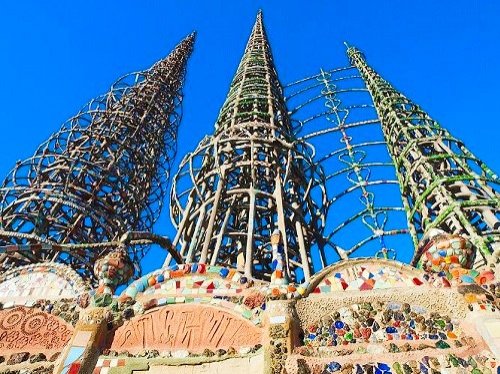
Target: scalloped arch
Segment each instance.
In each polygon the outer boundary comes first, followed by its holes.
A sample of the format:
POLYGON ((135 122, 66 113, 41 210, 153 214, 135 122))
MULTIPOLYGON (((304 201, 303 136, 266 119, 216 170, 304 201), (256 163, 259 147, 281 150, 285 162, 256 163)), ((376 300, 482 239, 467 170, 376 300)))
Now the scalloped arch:
POLYGON ((39 263, 19 267, 9 270, 0 276, 0 298, 11 302, 15 305, 21 305, 31 301, 42 299, 55 300, 67 298, 75 298, 82 294, 90 289, 77 272, 68 266, 56 263, 39 263))
POLYGON ((336 263, 324 269, 313 277, 306 289, 305 296, 314 293, 324 293, 340 291, 383 289, 402 287, 413 287, 428 284, 423 277, 425 272, 398 261, 386 259, 368 258, 359 258, 357 259, 350 259, 336 263))

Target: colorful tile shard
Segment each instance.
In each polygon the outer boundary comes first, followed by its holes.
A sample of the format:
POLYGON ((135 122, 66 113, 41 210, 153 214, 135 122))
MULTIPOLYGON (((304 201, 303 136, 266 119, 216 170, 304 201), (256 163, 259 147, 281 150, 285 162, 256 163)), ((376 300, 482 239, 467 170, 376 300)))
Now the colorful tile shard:
POLYGON ((325 365, 323 373, 363 374, 434 374, 441 373, 446 374, 451 373, 492 374, 497 372, 498 360, 486 351, 485 353, 474 356, 466 357, 459 357, 453 354, 445 356, 425 356, 420 360, 414 360, 403 362, 396 361, 392 363, 378 362, 373 362, 361 364, 354 364, 342 365, 337 362, 333 361, 325 365))
POLYGON ((356 262, 345 269, 337 271, 332 271, 314 288, 313 293, 325 293, 341 291, 350 291, 354 290, 367 291, 378 289, 419 286, 427 282, 423 278, 424 273, 416 271, 410 268, 402 270, 406 265, 393 261, 390 265, 384 266, 384 262, 374 262, 372 265, 370 259, 361 265, 356 265, 356 262))
POLYGON ((261 324, 260 316, 265 307, 263 298, 260 305, 256 305, 248 299, 255 299, 256 291, 248 292, 250 288, 254 283, 235 270, 219 266, 208 266, 204 264, 185 264, 181 266, 175 265, 165 269, 159 270, 138 279, 125 289, 120 297, 122 301, 130 299, 138 300, 134 307, 138 311, 171 304, 194 303, 209 304, 230 309, 247 319, 251 320, 256 324, 261 324), (145 302, 140 302, 143 298, 145 302))
POLYGON ((385 304, 379 303, 364 303, 342 308, 330 315, 326 316, 320 321, 309 325, 304 332, 304 345, 314 347, 332 347, 360 343, 377 343, 403 341, 417 341, 430 344, 434 346, 443 345, 446 340, 456 340, 462 338, 463 333, 457 320, 453 320, 448 316, 442 316, 436 313, 430 313, 424 308, 407 304, 389 303, 385 304))
POLYGON ((110 368, 117 368, 124 367, 126 363, 126 359, 125 358, 115 359, 105 359, 99 358, 101 359, 98 359, 97 363, 92 373, 93 374, 108 374, 110 368))
POLYGON ((77 273, 70 268, 56 263, 43 263, 39 264, 34 264, 16 268, 0 275, 0 299, 3 303, 10 302, 17 305, 23 305, 30 300, 37 299, 49 299, 73 298, 77 296, 88 289, 88 285, 86 285, 77 273))

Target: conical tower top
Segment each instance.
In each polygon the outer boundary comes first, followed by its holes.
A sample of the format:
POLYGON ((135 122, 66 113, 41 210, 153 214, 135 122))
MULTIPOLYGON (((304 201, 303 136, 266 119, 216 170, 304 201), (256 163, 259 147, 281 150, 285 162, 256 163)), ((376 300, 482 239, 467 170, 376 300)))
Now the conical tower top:
MULTIPOLYGON (((129 231, 150 231, 160 212, 162 205, 171 163, 175 156, 180 113, 178 114, 187 61, 193 49, 195 34, 192 33, 179 43, 169 55, 154 64, 150 69, 125 76, 114 83, 109 92, 91 101, 38 148, 34 156, 17 164, 0 187, 0 223, 3 233, 0 239, 1 244, 47 243, 43 250, 37 251, 36 256, 19 251, 0 255, 1 271, 8 267, 42 261, 56 261, 68 264, 85 277, 95 281, 93 267, 97 258, 105 256, 113 246, 98 251, 77 248, 70 251, 51 245, 100 244, 116 240, 129 231)), ((143 254, 142 248, 130 248, 128 253, 136 266, 143 254)))
POLYGON ((186 263, 197 262, 228 266, 243 272, 247 277, 284 283, 288 279, 309 279, 311 272, 308 249, 318 236, 322 228, 323 208, 313 202, 310 186, 316 186, 319 179, 314 168, 310 149, 294 139, 282 90, 274 65, 271 50, 264 27, 261 12, 259 12, 243 55, 218 118, 214 136, 205 137, 196 150, 182 161, 179 171, 174 178, 171 205, 171 217, 178 231, 172 245, 180 244, 180 254, 186 263))
POLYGON ((259 11, 243 55, 230 87, 228 95, 219 115, 216 125, 217 132, 228 130, 241 123, 256 122, 268 123, 273 127, 274 135, 278 137, 280 133, 287 138, 291 135, 290 121, 286 115, 285 104, 281 85, 278 79, 273 60, 272 54, 263 22, 262 11, 259 11))
POLYGON ((455 138, 435 121, 418 105, 398 91, 368 64, 362 52, 354 47, 348 47, 347 54, 351 63, 359 72, 371 96, 379 117, 389 152, 393 159, 407 213, 409 229, 418 250, 411 263, 421 266, 427 261, 422 255, 431 253, 427 244, 438 232, 459 235, 471 241, 476 249, 476 253, 467 250, 458 257, 462 266, 470 267, 475 255, 474 267, 479 268, 486 264, 493 265, 497 263, 500 250, 500 219, 498 209, 500 202, 500 195, 495 187, 499 181, 495 173, 469 151, 461 141, 455 138))
MULTIPOLYGON (((263 15, 262 10, 259 10, 256 16, 256 19, 251 33, 250 40, 258 33, 262 32, 264 30, 263 19, 263 15)), ((267 37, 266 39, 266 43, 268 43, 267 41, 267 37)))

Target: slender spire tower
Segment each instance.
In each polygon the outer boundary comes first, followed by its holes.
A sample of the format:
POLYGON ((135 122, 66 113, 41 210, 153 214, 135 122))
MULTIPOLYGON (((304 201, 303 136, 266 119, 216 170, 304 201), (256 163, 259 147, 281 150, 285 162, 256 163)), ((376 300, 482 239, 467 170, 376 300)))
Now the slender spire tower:
MULTIPOLYGON (((177 131, 181 115, 177 111, 182 98, 181 93, 187 61, 193 49, 194 33, 185 38, 165 59, 159 61, 148 70, 128 75, 115 82, 108 93, 91 101, 74 117, 67 122, 42 145, 31 158, 17 164, 1 187, 0 236, 4 244, 22 244, 33 243, 66 244, 100 243, 113 240, 131 230, 150 230, 160 211, 171 162, 176 152, 177 131)), ((52 249, 42 250, 27 254, 22 251, 13 251, 0 256, 0 263, 4 267, 42 261, 57 261, 69 264, 83 275, 92 276, 92 267, 97 258, 103 256, 108 249, 102 250, 84 248, 64 253, 49 246, 43 246, 52 249)), ((129 252, 130 256, 135 263, 139 261, 141 253, 129 252)))
POLYGON ((320 178, 307 145, 296 140, 287 111, 260 12, 259 12, 244 53, 215 126, 215 134, 202 140, 196 150, 182 161, 180 170, 174 178, 171 203, 171 218, 178 231, 173 245, 180 243, 180 253, 186 262, 198 262, 230 266, 244 272, 247 277, 268 280, 277 271, 278 276, 309 279, 311 272, 308 248, 314 241, 324 222, 323 208, 314 202, 311 194, 318 185, 320 178))
MULTIPOLYGON (((417 105, 396 90, 368 65, 363 54, 355 47, 348 47, 347 52, 351 62, 359 71, 372 97, 381 122, 383 133, 395 165, 407 214, 409 226, 416 248, 419 241, 433 229, 439 229, 451 234, 459 234, 469 239, 477 249, 475 267, 497 261, 500 244, 500 196, 491 185, 499 183, 498 177, 480 160, 473 155, 460 140, 453 137, 417 105)), ((418 261, 421 253, 416 253, 413 263, 418 261)))

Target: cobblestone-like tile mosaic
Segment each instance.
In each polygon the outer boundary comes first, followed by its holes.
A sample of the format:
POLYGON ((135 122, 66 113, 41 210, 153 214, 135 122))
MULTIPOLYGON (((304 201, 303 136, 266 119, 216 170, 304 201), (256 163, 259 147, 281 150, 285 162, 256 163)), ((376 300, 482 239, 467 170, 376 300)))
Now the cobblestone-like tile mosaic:
POLYGON ((447 340, 456 340, 462 337, 462 332, 458 325, 458 321, 453 320, 449 317, 434 313, 430 313, 424 308, 407 304, 389 303, 385 304, 377 303, 364 303, 342 308, 314 324, 309 325, 304 332, 304 344, 313 347, 330 347, 364 342, 377 343, 401 340, 429 340, 438 348, 451 348, 447 340))
POLYGON ((402 362, 397 361, 392 363, 379 362, 375 362, 363 364, 346 364, 342 365, 334 360, 325 366, 323 373, 327 374, 339 372, 345 374, 408 374, 436 374, 440 373, 444 374, 453 373, 490 374, 497 372, 498 360, 490 354, 485 352, 478 355, 463 358, 453 354, 449 354, 445 356, 425 356, 420 360, 414 360, 402 362))

